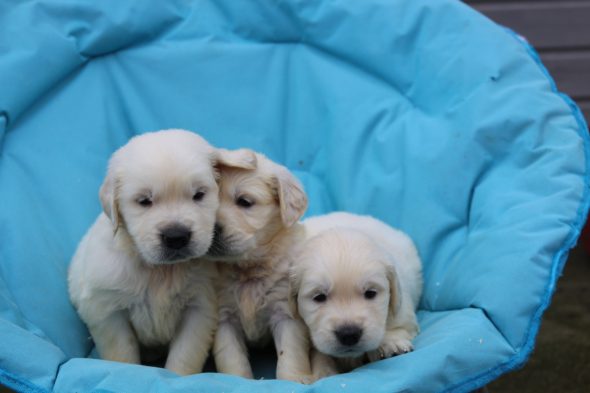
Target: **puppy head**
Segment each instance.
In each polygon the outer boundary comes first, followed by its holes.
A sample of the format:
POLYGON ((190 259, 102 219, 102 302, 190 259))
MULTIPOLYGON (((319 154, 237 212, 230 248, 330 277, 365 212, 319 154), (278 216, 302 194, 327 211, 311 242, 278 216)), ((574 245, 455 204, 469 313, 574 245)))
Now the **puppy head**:
POLYGON ((138 254, 148 264, 166 264, 186 260, 204 255, 211 244, 216 213, 219 203, 216 167, 227 158, 230 165, 239 165, 239 154, 215 149, 199 136, 189 131, 177 130, 166 130, 136 136, 114 153, 110 160, 107 174, 99 194, 105 214, 109 217, 115 230, 121 230, 128 234, 138 254))
POLYGON ((257 154, 257 164, 256 169, 243 169, 221 165, 220 170, 220 204, 217 215, 217 223, 213 245, 209 251, 209 255, 220 260, 246 259, 257 256, 266 249, 281 231, 292 226, 304 213, 307 207, 307 197, 300 183, 293 174, 284 167, 273 162, 261 154, 257 154))
POLYGON ((308 240, 303 246, 301 254, 293 266, 291 274, 291 298, 295 309, 309 328, 314 346, 322 353, 336 357, 356 357, 377 348, 383 340, 389 314, 397 311, 399 297, 398 292, 397 275, 390 261, 391 257, 370 238, 359 231, 345 229, 330 229, 308 240))

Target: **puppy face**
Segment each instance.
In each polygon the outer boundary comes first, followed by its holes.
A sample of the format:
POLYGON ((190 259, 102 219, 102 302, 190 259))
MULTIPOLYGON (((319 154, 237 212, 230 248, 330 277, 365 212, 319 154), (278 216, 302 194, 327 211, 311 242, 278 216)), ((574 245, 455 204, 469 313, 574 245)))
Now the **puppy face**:
POLYGON ((220 204, 217 215, 217 223, 214 242, 208 254, 220 260, 246 259, 250 257, 255 257, 256 253, 270 245, 280 231, 291 226, 303 215, 307 207, 307 197, 300 183, 286 168, 271 161, 262 155, 257 154, 257 166, 255 170, 246 170, 224 166, 220 166, 220 204))
POLYGON ((391 257, 364 234, 353 230, 333 229, 322 233, 307 241, 292 273, 292 295, 299 313, 309 328, 314 346, 321 352, 334 357, 356 357, 377 348, 383 340, 388 315, 397 300, 395 274, 392 265, 386 261, 391 257))
POLYGON ((120 229, 128 234, 136 250, 147 264, 166 264, 186 260, 204 255, 211 245, 216 212, 219 202, 215 166, 223 159, 224 153, 213 148, 202 138, 191 132, 179 130, 167 130, 137 136, 115 153, 111 159, 107 176, 100 190, 100 197, 105 212, 113 223, 115 230, 120 229))

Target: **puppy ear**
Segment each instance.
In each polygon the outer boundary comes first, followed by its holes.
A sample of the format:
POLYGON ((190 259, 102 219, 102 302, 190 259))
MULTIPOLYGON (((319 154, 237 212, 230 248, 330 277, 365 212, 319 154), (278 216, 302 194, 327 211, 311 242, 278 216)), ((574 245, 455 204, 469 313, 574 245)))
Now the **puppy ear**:
POLYGON ((389 316, 391 317, 397 314, 401 306, 401 291, 397 273, 395 267, 388 262, 387 276, 389 283, 390 290, 389 311, 389 316))
POLYGON ((300 284, 300 280, 298 275, 292 267, 289 272, 288 302, 289 311, 290 311, 294 319, 301 319, 298 311, 298 295, 300 284))
POLYGON ((282 221, 285 227, 290 227, 302 217, 306 210, 308 205, 308 199, 303 187, 297 178, 288 170, 284 167, 280 166, 275 176, 277 186, 277 190, 282 221))
POLYGON ((214 152, 214 167, 223 166, 243 169, 252 170, 257 169, 257 161, 256 154, 252 150, 243 148, 235 150, 230 150, 219 148, 214 152))
POLYGON ((108 173, 103 183, 100 188, 99 192, 99 196, 103 210, 107 217, 111 220, 114 232, 116 232, 120 224, 120 220, 118 204, 117 191, 117 183, 112 174, 108 173))

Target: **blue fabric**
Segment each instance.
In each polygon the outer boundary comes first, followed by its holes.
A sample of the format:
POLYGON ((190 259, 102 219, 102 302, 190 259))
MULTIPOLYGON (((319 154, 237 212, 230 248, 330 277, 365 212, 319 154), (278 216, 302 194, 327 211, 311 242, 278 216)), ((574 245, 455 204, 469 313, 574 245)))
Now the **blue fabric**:
POLYGON ((317 391, 469 391, 524 363, 532 349, 542 313, 548 305, 569 250, 575 244, 589 208, 587 128, 576 106, 559 93, 531 49, 505 30, 456 0, 274 1, 193 0, 89 1, 72 0, 0 1, 0 382, 22 391, 180 391, 188 389, 212 392, 317 391), (266 379, 253 381, 212 373, 181 378, 161 369, 95 360, 87 330, 68 301, 66 282, 67 265, 79 240, 100 210, 97 193, 110 153, 134 134, 170 127, 193 129, 220 147, 253 147, 290 167, 302 180, 310 196, 309 216, 338 209, 372 214, 409 233, 415 240, 425 263, 425 289, 419 316, 422 331, 416 340, 416 352, 361 367, 353 372, 321 380, 311 387, 272 379, 268 358, 257 361, 257 375, 266 379))

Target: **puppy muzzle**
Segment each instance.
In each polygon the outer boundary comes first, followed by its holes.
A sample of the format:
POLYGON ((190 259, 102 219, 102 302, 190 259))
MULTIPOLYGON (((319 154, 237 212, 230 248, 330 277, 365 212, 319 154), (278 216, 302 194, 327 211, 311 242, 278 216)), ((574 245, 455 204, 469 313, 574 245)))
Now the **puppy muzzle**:
POLYGON ((192 231, 186 226, 178 224, 174 224, 166 227, 160 231, 161 249, 161 257, 159 258, 162 264, 168 264, 178 262, 196 257, 193 250, 195 246, 194 241, 191 241, 193 236, 192 231))
POLYGON ((341 326, 334 330, 334 333, 339 343, 344 346, 348 347, 352 347, 358 344, 361 338, 363 333, 363 329, 357 325, 349 324, 341 326))
POLYGON ((192 231, 188 228, 184 226, 180 225, 175 225, 164 228, 161 232, 160 235, 163 246, 168 249, 175 250, 179 250, 187 246, 191 239, 192 235, 192 231))
POLYGON ((362 339, 363 335, 363 328, 355 324, 344 324, 333 330, 334 338, 335 338, 332 351, 328 355, 344 358, 360 356, 367 351, 364 347, 362 339))

